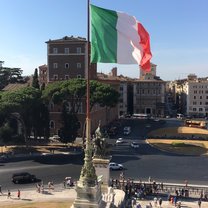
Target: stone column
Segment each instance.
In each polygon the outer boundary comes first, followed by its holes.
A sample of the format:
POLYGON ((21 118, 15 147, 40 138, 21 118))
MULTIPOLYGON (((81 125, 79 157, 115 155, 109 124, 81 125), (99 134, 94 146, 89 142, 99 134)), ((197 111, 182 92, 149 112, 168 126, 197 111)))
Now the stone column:
POLYGON ((96 174, 98 176, 98 180, 100 184, 101 182, 101 187, 102 193, 107 193, 108 191, 110 175, 109 167, 109 163, 111 158, 98 158, 94 157, 93 159, 93 163, 95 168, 96 174))

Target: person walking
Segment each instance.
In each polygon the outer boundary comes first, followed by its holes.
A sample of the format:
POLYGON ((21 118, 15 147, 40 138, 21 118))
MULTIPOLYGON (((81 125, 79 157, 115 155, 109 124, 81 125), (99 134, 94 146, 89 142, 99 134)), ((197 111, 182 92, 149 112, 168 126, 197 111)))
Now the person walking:
POLYGON ((159 207, 161 208, 162 204, 162 198, 159 198, 158 203, 159 201, 159 207))
POLYGON ((7 199, 10 198, 11 200, 11 194, 10 190, 8 190, 7 199))
POLYGON ((1 195, 3 195, 2 190, 1 184, 0 186, 0 191, 1 195))
POLYGON ((17 195, 18 199, 20 199, 20 190, 18 188, 17 195))
POLYGON ((201 202, 202 204, 201 197, 198 201, 198 207, 201 208, 201 202))

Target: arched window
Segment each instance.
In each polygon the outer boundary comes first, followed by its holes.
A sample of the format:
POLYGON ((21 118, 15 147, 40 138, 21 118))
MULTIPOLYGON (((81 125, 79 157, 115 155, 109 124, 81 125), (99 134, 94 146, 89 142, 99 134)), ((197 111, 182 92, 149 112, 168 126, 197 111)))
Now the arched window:
POLYGON ((50 126, 50 129, 54 129, 55 127, 55 122, 52 120, 51 119, 49 126, 50 124, 49 128, 50 126))

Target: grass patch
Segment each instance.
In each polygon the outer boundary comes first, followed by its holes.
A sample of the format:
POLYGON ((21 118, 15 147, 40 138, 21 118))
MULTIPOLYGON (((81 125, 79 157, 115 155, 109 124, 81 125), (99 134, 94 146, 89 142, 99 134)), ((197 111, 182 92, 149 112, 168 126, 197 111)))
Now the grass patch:
POLYGON ((193 155, 198 156, 207 153, 207 144, 203 144, 208 142, 204 141, 191 141, 185 142, 182 140, 172 140, 154 139, 148 139, 148 142, 154 147, 164 151, 178 154, 189 155, 193 155))
MULTIPOLYGON (((190 146, 190 144, 186 144, 183 142, 177 142, 175 141, 170 144, 174 147, 185 147, 190 146)), ((193 145, 192 144, 192 146, 193 146, 193 145)))
POLYGON ((208 139, 208 130, 204 129, 189 127, 171 127, 167 128, 163 128, 159 129, 153 131, 148 134, 149 137, 157 137, 157 136, 166 138, 167 137, 173 138, 178 137, 178 138, 182 137, 186 137, 190 139, 194 136, 195 137, 200 137, 206 139, 208 139))

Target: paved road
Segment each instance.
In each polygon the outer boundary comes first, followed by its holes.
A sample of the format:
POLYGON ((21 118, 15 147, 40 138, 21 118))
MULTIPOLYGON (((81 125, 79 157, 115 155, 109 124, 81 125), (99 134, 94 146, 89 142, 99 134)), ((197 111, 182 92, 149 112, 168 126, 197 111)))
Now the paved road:
MULTIPOLYGON (((126 177, 131 177, 131 178, 147 180, 149 176, 156 180, 166 182, 183 183, 186 179, 190 183, 207 185, 208 173, 208 158, 203 156, 202 157, 192 156, 181 156, 162 152, 146 144, 144 140, 148 132, 154 129, 167 126, 180 125, 180 121, 173 120, 169 120, 165 123, 142 120, 123 120, 121 126, 121 130, 124 126, 129 125, 132 127, 132 131, 131 135, 125 137, 126 142, 123 144, 118 146, 114 146, 112 153, 113 157, 112 160, 123 164, 125 168, 124 173, 126 177), (137 150, 130 148, 130 141, 137 140, 140 144, 140 148, 137 150)), ((0 184, 5 189, 13 189, 25 187, 34 187, 35 184, 14 185, 11 181, 12 172, 27 171, 34 174, 46 183, 52 179, 55 183, 61 183, 66 176, 71 176, 78 180, 83 162, 83 155, 53 155, 51 156, 43 156, 26 160, 14 160, 8 163, 0 163, 0 184)), ((120 171, 111 171, 111 177, 117 177, 120 173, 120 171)), ((124 135, 122 133, 115 138, 109 139, 110 143, 115 144, 115 139, 124 135)))
MULTIPOLYGON (((189 183, 200 184, 207 184, 208 174, 208 158, 204 156, 186 156, 167 153, 154 148, 144 142, 148 132, 153 130, 159 128, 174 126, 180 126, 182 123, 182 121, 174 119, 167 119, 165 123, 162 121, 159 122, 143 120, 129 120, 131 121, 124 120, 122 126, 128 125, 132 126, 132 134, 126 137, 125 140, 126 142, 120 145, 115 147, 113 151, 113 156, 112 160, 116 162, 121 163, 125 166, 124 174, 128 177, 138 179, 147 180, 149 176, 158 181, 173 182, 183 183, 187 179, 189 183), (132 149, 130 146, 131 141, 137 140, 140 144, 140 148, 136 150, 132 149)), ((118 177, 119 171, 115 172, 111 172, 111 177, 118 177)))

